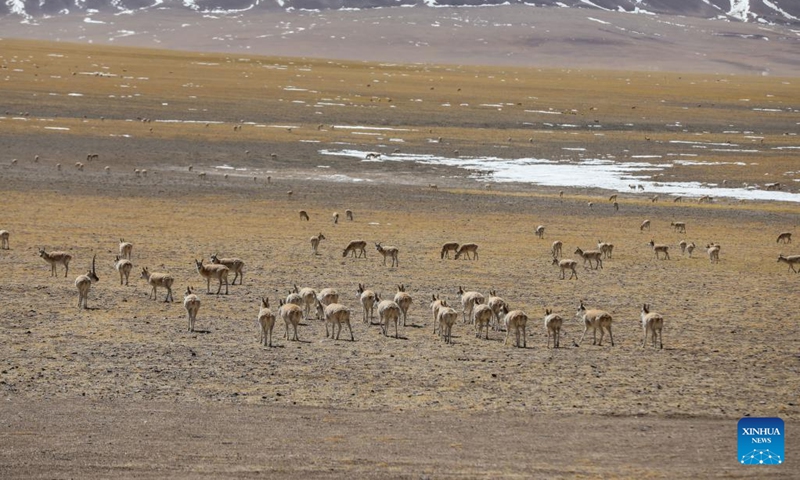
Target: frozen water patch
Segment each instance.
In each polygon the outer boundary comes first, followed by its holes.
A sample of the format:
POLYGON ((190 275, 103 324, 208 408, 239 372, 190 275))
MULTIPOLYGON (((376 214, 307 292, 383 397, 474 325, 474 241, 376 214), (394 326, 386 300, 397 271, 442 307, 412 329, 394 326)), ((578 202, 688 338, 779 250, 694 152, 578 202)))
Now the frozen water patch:
POLYGON ((55 127, 47 126, 43 128, 46 129, 51 130, 68 131, 71 129, 67 127, 55 127))

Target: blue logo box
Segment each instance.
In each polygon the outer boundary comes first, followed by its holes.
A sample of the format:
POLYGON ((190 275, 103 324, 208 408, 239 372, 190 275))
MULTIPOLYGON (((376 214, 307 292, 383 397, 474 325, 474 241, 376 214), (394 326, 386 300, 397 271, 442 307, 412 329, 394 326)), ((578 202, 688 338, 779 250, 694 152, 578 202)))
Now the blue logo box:
POLYGON ((785 436, 784 421, 779 418, 754 418, 746 417, 739 420, 738 425, 738 460, 741 465, 778 465, 785 462, 785 436))

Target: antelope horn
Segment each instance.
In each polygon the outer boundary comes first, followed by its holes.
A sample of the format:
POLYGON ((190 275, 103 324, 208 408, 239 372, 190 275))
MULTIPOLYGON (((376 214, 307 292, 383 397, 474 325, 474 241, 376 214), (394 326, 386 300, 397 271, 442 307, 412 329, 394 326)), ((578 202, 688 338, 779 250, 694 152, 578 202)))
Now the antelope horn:
POLYGON ((95 267, 96 253, 93 257, 92 266, 92 273, 96 273, 95 267))

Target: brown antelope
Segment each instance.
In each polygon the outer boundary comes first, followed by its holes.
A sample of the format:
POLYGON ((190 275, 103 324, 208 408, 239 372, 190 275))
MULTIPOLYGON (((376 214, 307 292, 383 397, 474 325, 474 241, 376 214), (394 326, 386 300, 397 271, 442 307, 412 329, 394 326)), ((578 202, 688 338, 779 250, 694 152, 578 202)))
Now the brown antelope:
POLYGON ((269 302, 267 298, 261 298, 261 304, 258 315, 258 320, 260 327, 260 339, 259 341, 261 345, 272 347, 272 334, 275 322, 275 316, 271 311, 269 307, 269 302))
POLYGON ((374 309, 377 299, 375 292, 369 290, 359 282, 357 292, 362 305, 363 315, 363 323, 367 323, 371 324, 374 317, 374 309))
POLYGON ((6 230, 0 230, 0 249, 6 250, 10 250, 9 243, 9 239, 10 233, 6 230))
POLYGON ((543 225, 539 225, 535 230, 535 234, 539 239, 543 239, 545 228, 543 225))
MULTIPOLYGON (((317 301, 317 293, 314 289, 307 287, 300 289, 295 283, 292 292, 300 297, 300 302, 296 302, 295 296, 287 297, 287 303, 293 303, 303 307, 304 318, 309 320, 312 309, 314 308, 317 301)), ((323 318, 318 316, 317 315, 317 319, 323 318)))
POLYGON ((447 306, 444 304, 438 309, 437 316, 437 320, 439 324, 439 331, 441 336, 447 344, 452 344, 452 328, 457 320, 457 313, 454 309, 447 306))
MULTIPOLYGON (((781 232, 777 238, 776 243, 792 243, 792 233, 790 232, 781 232)), ((2 232, 0 232, 0 235, 2 235, 2 232)))
POLYGON ((318 235, 310 237, 310 241, 313 255, 319 255, 318 250, 319 245, 321 241, 326 239, 326 237, 320 232, 318 235))
POLYGON ((323 306, 327 306, 333 303, 339 303, 339 294, 335 289, 331 288, 324 288, 318 293, 317 298, 323 306))
POLYGON ((130 260, 132 257, 132 252, 133 244, 129 242, 124 241, 124 239, 120 238, 119 249, 119 257, 130 260))
POLYGON ((51 265, 51 276, 57 276, 56 264, 62 264, 65 268, 65 273, 64 277, 66 278, 68 273, 69 264, 73 256, 61 251, 57 251, 48 253, 42 248, 39 248, 39 256, 51 265))
MULTIPOLYGON (((309 221, 309 217, 308 213, 304 210, 300 210, 299 212, 299 216, 301 221, 309 221)), ((288 195, 291 196, 292 192, 290 192, 292 191, 288 192, 288 195)))
POLYGON ((280 302, 279 315, 285 322, 285 338, 288 340, 299 341, 298 330, 298 326, 302 320, 303 316, 303 311, 298 305, 291 303, 284 303, 282 299, 280 302), (289 337, 289 325, 292 325, 293 331, 293 335, 291 339, 289 337))
POLYGON ((403 326, 405 327, 407 323, 407 314, 410 307, 413 302, 411 295, 407 293, 404 285, 400 284, 397 288, 398 290, 394 298, 394 302, 400 307, 403 317, 403 326))
POLYGON ((654 240, 651 239, 649 243, 653 250, 656 258, 659 259, 659 253, 664 253, 664 259, 670 259, 668 252, 668 245, 660 244, 655 244, 654 240))
POLYGON ((223 282, 226 287, 226 296, 228 293, 228 276, 229 270, 226 266, 219 264, 203 265, 203 261, 195 259, 196 269, 201 276, 207 280, 207 293, 210 293, 210 280, 213 278, 219 280, 219 285, 216 294, 219 296, 223 282))
POLYGON ((604 242, 598 240, 597 248, 600 250, 604 258, 611 258, 613 253, 614 246, 612 243, 604 242))
POLYGON ((147 267, 143 267, 142 271, 141 278, 145 279, 152 288, 149 298, 153 299, 157 299, 157 287, 162 287, 167 289, 167 294, 164 302, 170 302, 174 300, 171 288, 174 281, 173 277, 162 273, 150 273, 147 267))
POLYGON ((614 194, 609 197, 609 202, 613 202, 612 203, 617 201, 617 194, 614 194))
MULTIPOLYGON (((379 243, 375 243, 376 249, 383 257, 383 265, 386 265, 386 258, 390 257, 392 261, 391 267, 399 266, 398 256, 399 250, 397 247, 389 246, 384 247, 379 243)), ((456 258, 459 257, 457 253, 456 258)))
POLYGON ((366 259, 366 241, 360 240, 355 240, 350 242, 346 247, 343 252, 343 257, 347 257, 348 253, 354 257, 359 258, 363 255, 366 259), (355 253, 358 251, 358 254, 355 253))
POLYGON ((609 331, 608 332, 612 347, 614 345, 613 336, 611 331, 612 317, 609 313, 604 311, 595 309, 587 310, 581 300, 576 316, 583 318, 585 329, 578 345, 582 343, 586 333, 590 327, 593 331, 593 345, 597 344, 601 347, 605 331, 609 331), (599 342, 597 342, 596 333, 599 329, 601 334, 599 342))
POLYGON ((671 222, 671 226, 675 232, 680 233, 686 233, 686 226, 685 222, 671 222))
POLYGON ((500 330, 502 322, 502 314, 504 309, 507 309, 508 306, 505 300, 497 295, 495 290, 489 290, 489 297, 486 303, 492 311, 494 320, 494 330, 496 331, 500 330))
POLYGON ((557 314, 552 313, 552 310, 546 308, 546 313, 544 319, 544 325, 547 332, 547 348, 550 348, 550 337, 553 336, 553 348, 559 348, 560 344, 560 331, 563 321, 562 317, 557 314))
POLYGON ((574 253, 580 256, 584 260, 584 266, 588 260, 590 267, 595 269, 603 268, 602 263, 602 252, 598 250, 583 251, 579 246, 574 253), (595 266, 592 267, 592 260, 596 261, 595 262, 595 266))
POLYGON ((564 259, 559 261, 557 258, 553 258, 552 264, 560 267, 561 274, 560 278, 565 280, 565 273, 567 269, 571 270, 570 280, 574 276, 577 280, 578 277, 576 269, 577 265, 577 261, 570 259, 564 259))
POLYGON ((796 264, 800 264, 800 255, 784 256, 783 254, 779 254, 777 261, 786 263, 793 272, 797 273, 795 266, 796 264))
POLYGON ((650 220, 648 219, 649 220, 644 220, 640 226, 640 232, 646 230, 650 231, 650 220))
POLYGON ((354 216, 352 210, 348 209, 344 211, 346 212, 345 213, 346 218, 348 221, 352 221, 354 220, 354 216))
POLYGON ((663 339, 662 332, 664 320, 661 314, 654 312, 650 312, 648 304, 643 304, 641 312, 641 320, 644 333, 644 337, 642 345, 643 349, 646 345, 648 334, 649 332, 651 335, 654 349, 656 345, 656 339, 658 336, 659 344, 659 348, 663 350, 663 339))
POLYGON ((472 320, 472 316, 475 305, 484 303, 484 296, 476 291, 464 291, 460 285, 457 292, 461 296, 462 312, 462 317, 464 324, 472 320))
POLYGON ((187 291, 185 292, 183 305, 187 312, 188 316, 188 332, 194 332, 194 328, 197 316, 201 303, 200 299, 193 292, 191 287, 187 287, 187 291))
POLYGON ((551 247, 551 252, 553 257, 556 258, 562 254, 563 241, 558 240, 554 241, 551 247))
POLYGON ((128 285, 130 273, 134 265, 128 259, 120 258, 120 256, 115 256, 115 269, 119 272, 120 278, 120 285, 123 285, 123 278, 124 280, 124 285, 128 285))
POLYGON ((475 325, 476 338, 481 338, 481 333, 485 328, 485 339, 488 339, 488 334, 490 325, 494 317, 494 313, 489 305, 478 304, 473 311, 473 322, 475 325))
POLYGON ((721 246, 715 243, 711 243, 706 246, 709 259, 711 263, 719 263, 719 254, 721 246))
POLYGON ((395 329, 395 338, 398 338, 398 327, 401 310, 398 304, 391 300, 384 300, 379 301, 378 308, 379 319, 383 335, 388 336, 389 327, 391 323, 394 323, 395 329))
POLYGON ((506 328, 506 334, 504 342, 505 346, 513 330, 515 337, 515 346, 521 348, 526 348, 526 325, 529 317, 521 310, 514 310, 505 314, 504 321, 506 328))
POLYGON ((320 302, 316 302, 317 315, 325 319, 326 333, 326 338, 330 337, 332 339, 338 340, 342 329, 342 325, 347 324, 351 336, 351 341, 355 341, 350 321, 350 310, 344 305, 337 303, 332 303, 324 307, 320 302), (327 325, 331 326, 330 333, 327 325))
POLYGON ((241 286, 243 279, 243 272, 244 262, 240 259, 235 257, 229 258, 219 258, 216 253, 210 256, 211 264, 220 264, 226 266, 229 270, 234 272, 234 277, 231 283, 232 285, 236 285, 237 278, 239 279, 239 283, 241 286))
POLYGON ((460 245, 456 242, 447 242, 442 245, 440 255, 440 259, 450 258, 450 252, 457 253, 460 245))
POLYGON ((78 276, 75 281, 75 285, 79 291, 78 308, 88 309, 87 303, 88 299, 88 294, 91 288, 91 284, 99 281, 99 278, 96 274, 95 264, 96 254, 93 257, 91 269, 86 274, 78 276))
POLYGON ((455 255, 455 259, 459 259, 463 254, 467 259, 478 260, 478 245, 473 243, 468 243, 460 246, 458 250, 455 255), (470 253, 472 253, 472 257, 470 257, 470 253))

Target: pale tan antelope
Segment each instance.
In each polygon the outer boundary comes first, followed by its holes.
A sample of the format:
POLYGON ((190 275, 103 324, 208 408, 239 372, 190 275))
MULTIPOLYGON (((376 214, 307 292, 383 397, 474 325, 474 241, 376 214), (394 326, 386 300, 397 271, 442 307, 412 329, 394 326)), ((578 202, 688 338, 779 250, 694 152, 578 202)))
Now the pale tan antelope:
POLYGON ((395 329, 395 338, 398 338, 398 326, 401 313, 401 309, 397 303, 391 300, 383 300, 378 302, 378 313, 382 332, 384 336, 388 336, 389 328, 391 323, 394 323, 395 329))
MULTIPOLYGON (((781 232, 777 238, 776 243, 792 243, 792 233, 790 232, 781 232)), ((0 231, 0 235, 2 234, 0 231)))
POLYGON ((124 241, 124 239, 120 238, 119 249, 119 257, 130 260, 132 257, 132 252, 133 244, 129 242, 124 241))
POLYGON ((593 345, 597 344, 602 347, 602 342, 606 330, 608 332, 612 347, 614 345, 613 336, 611 331, 612 317, 608 312, 595 309, 587 310, 581 300, 576 316, 583 318, 585 328, 578 345, 582 343, 586 333, 591 328, 593 331, 593 345), (596 333, 599 329, 601 334, 599 342, 597 342, 596 333))
POLYGON ((565 273, 567 269, 571 270, 570 280, 574 276, 576 280, 578 277, 576 269, 577 265, 577 261, 570 259, 564 259, 559 261, 557 258, 553 258, 552 265, 558 265, 560 269, 560 279, 565 279, 565 273))
POLYGON ((800 255, 783 256, 783 254, 779 254, 777 262, 781 262, 786 263, 793 272, 797 273, 797 270, 795 269, 795 265, 800 265, 800 255))
POLYGON ((643 304, 641 312, 641 320, 644 333, 644 337, 642 345, 643 349, 646 345, 648 334, 649 332, 651 334, 653 347, 656 348, 656 338, 658 337, 659 348, 663 350, 663 336, 662 332, 664 320, 662 315, 658 313, 649 311, 649 305, 643 304))
POLYGON ((319 255, 318 250, 319 245, 321 241, 326 239, 326 237, 320 232, 318 235, 310 237, 310 241, 313 255, 319 255))
POLYGON ((350 320, 350 310, 345 306, 338 303, 333 303, 324 307, 320 302, 316 302, 317 315, 324 317, 326 329, 326 338, 330 337, 332 339, 338 340, 342 329, 342 325, 347 325, 351 336, 351 341, 355 341, 350 320), (330 333, 328 328, 330 324, 330 333))
POLYGON ((348 221, 352 221, 354 220, 354 216, 352 210, 348 209, 344 211, 346 212, 345 213, 346 218, 348 221))
POLYGON ((685 240, 681 240, 678 244, 681 250, 681 254, 684 255, 688 244, 685 240))
POLYGON ((486 303, 492 311, 494 320, 494 330, 497 331, 501 329, 502 323, 502 315, 504 314, 503 310, 508 308, 508 305, 505 300, 497 295, 495 290, 489 290, 489 297, 486 303))
POLYGON ((243 268, 245 264, 240 258, 233 257, 229 258, 219 258, 216 253, 210 256, 210 261, 214 264, 220 264, 226 266, 230 271, 234 272, 234 277, 231 283, 232 285, 236 285, 237 278, 239 279, 239 283, 241 286, 243 279, 243 268))
POLYGON ((338 224, 339 217, 339 213, 338 212, 334 212, 332 215, 333 224, 335 225, 338 224))
POLYGON ((447 242, 442 245, 440 255, 440 259, 450 258, 450 252, 457 253, 460 245, 456 242, 447 242))
POLYGON ((298 326, 302 320, 303 316, 303 312, 301 307, 292 303, 285 303, 281 300, 280 302, 279 315, 285 322, 285 338, 288 340, 299 341, 298 330, 298 326), (293 329, 293 335, 291 339, 289 337, 289 326, 291 325, 293 329))
POLYGON ((513 330, 515 337, 515 346, 521 348, 526 348, 526 325, 529 317, 521 310, 514 310, 505 314, 504 321, 506 328, 506 334, 504 342, 505 346, 513 330))
POLYGON ((598 250, 583 251, 579 246, 574 253, 580 256, 584 260, 584 266, 588 260, 589 266, 594 269, 603 268, 602 263, 602 252, 598 250), (596 261, 594 267, 592 265, 592 260, 596 261))
POLYGON ((650 199, 652 203, 654 203, 658 201, 659 197, 659 195, 655 195, 650 199))
POLYGON ((401 284, 397 287, 398 290, 394 298, 394 302, 397 303, 401 310, 403 317, 403 326, 405 327, 407 323, 407 314, 409 309, 413 302, 411 295, 406 292, 405 285, 401 284))
POLYGON ((339 294, 335 289, 331 288, 324 288, 318 293, 317 298, 323 306, 327 306, 334 303, 339 303, 339 294))
POLYGON ((540 225, 538 226, 537 226, 534 233, 539 239, 543 239, 543 237, 545 230, 545 226, 541 225, 540 225))
POLYGON ((6 250, 10 249, 9 245, 9 241, 10 233, 6 230, 0 230, 0 249, 6 250))
POLYGON ((649 220, 644 220, 640 226, 640 232, 642 232, 645 230, 651 231, 650 230, 650 220, 648 219, 649 220))
POLYGON ((96 255, 93 257, 91 269, 86 274, 78 276, 75 281, 75 285, 79 291, 78 308, 88 309, 87 303, 88 299, 88 294, 91 288, 91 284, 99 281, 99 278, 96 274, 95 263, 96 255))
POLYGON ((365 286, 360 283, 358 285, 357 294, 361 303, 363 314, 363 323, 367 323, 371 324, 374 317, 374 309, 377 299, 375 292, 366 288, 365 286))
MULTIPOLYGON (((309 319, 312 311, 315 307, 317 300, 317 292, 313 289, 308 287, 300 288, 299 289, 295 283, 293 290, 294 293, 300 296, 301 302, 297 303, 294 301, 294 297, 290 298, 287 298, 287 303, 295 303, 303 308, 304 316, 305 319, 309 319)), ((317 316, 317 319, 321 319, 322 317, 317 316)))
POLYGON ((437 320, 439 324, 439 331, 441 336, 447 344, 452 344, 452 328, 457 320, 457 311, 444 305, 437 311, 437 320))
POLYGON ((210 293, 210 282, 212 278, 217 279, 219 284, 216 294, 219 296, 223 282, 226 288, 225 294, 229 294, 228 287, 228 276, 229 270, 226 266, 219 264, 203 265, 203 261, 195 259, 196 269, 201 276, 207 280, 207 293, 210 293))
POLYGON ((183 304, 188 316, 188 332, 194 332, 194 328, 197 316, 201 305, 201 301, 193 292, 191 287, 187 287, 187 291, 185 292, 183 304))
POLYGON ((557 314, 552 313, 552 310, 546 308, 546 313, 544 319, 544 325, 547 332, 547 348, 550 348, 550 337, 553 336, 553 348, 560 348, 560 331, 564 320, 557 314))
POLYGON ((458 250, 455 255, 455 259, 459 259, 463 254, 467 259, 478 260, 478 245, 473 243, 468 243, 460 246, 458 250), (470 257, 470 253, 472 253, 472 257, 470 257))
POLYGON ((698 203, 712 203, 713 200, 711 196, 707 195, 704 195, 698 199, 698 203))
POLYGON ((350 242, 346 247, 343 252, 343 257, 347 257, 349 253, 353 257, 359 258, 363 255, 366 259, 366 248, 367 242, 362 240, 355 240, 350 242))
POLYGON ((123 278, 124 280, 124 285, 128 285, 130 273, 133 267, 133 265, 130 260, 116 256, 115 259, 115 269, 119 272, 120 278, 120 285, 123 285, 123 278))
POLYGON ((597 248, 600 250, 604 258, 611 258, 613 253, 614 246, 612 243, 604 242, 598 240, 597 248))
MULTIPOLYGON (((398 256, 399 250, 397 247, 392 246, 388 246, 384 247, 379 243, 375 243, 376 249, 383 257, 383 264, 386 265, 386 259, 387 257, 391 258, 392 262, 391 267, 399 266, 398 256)), ((457 253, 456 259, 458 255, 457 253)))
POLYGON ((258 315, 258 322, 260 326, 260 338, 259 343, 265 346, 272 347, 272 334, 275 322, 275 315, 270 311, 269 302, 267 298, 261 298, 261 304, 258 315))
POLYGON ((147 267, 143 267, 142 271, 141 278, 145 279, 152 288, 149 298, 153 299, 157 299, 157 287, 162 287, 167 289, 167 294, 164 302, 170 302, 174 300, 171 287, 174 281, 173 277, 162 273, 150 273, 147 267))
POLYGON ((719 254, 721 247, 719 244, 711 243, 706 246, 709 259, 711 263, 719 263, 719 254))
POLYGON ((461 297, 463 323, 466 323, 472 320, 472 315, 475 305, 484 303, 484 296, 480 293, 476 291, 464 291, 460 285, 457 292, 461 297))
POLYGON ((69 264, 73 256, 61 251, 57 251, 48 253, 42 248, 39 248, 39 256, 51 265, 51 276, 57 276, 56 264, 62 264, 65 268, 65 273, 64 277, 66 278, 68 273, 69 264))
MULTIPOLYGON (((309 221, 309 217, 308 213, 304 210, 300 210, 299 212, 299 216, 301 221, 309 221)), ((291 192, 290 192, 287 194, 291 196, 291 192)))
POLYGON ((686 233, 686 226, 685 222, 671 222, 671 226, 675 232, 680 233, 686 233))
POLYGON ((651 239, 649 243, 653 250, 656 258, 659 259, 659 253, 664 253, 664 259, 670 260, 668 252, 668 248, 669 249, 668 245, 660 244, 655 244, 654 240, 651 239))
POLYGON ((433 333, 436 334, 437 328, 439 325, 439 318, 438 313, 442 308, 447 306, 446 301, 439 298, 439 296, 434 294, 432 297, 432 301, 430 305, 431 310, 433 315, 433 333))
POLYGON ((302 309, 304 305, 304 300, 302 296, 298 292, 296 286, 295 289, 290 292, 284 302, 284 303, 297 305, 302 309))
POLYGON ((694 242, 690 242, 686 247, 687 252, 690 258, 692 258, 692 254, 696 247, 696 246, 694 242))
POLYGON ((551 249, 552 257, 556 258, 563 254, 562 253, 563 242, 559 240, 553 242, 551 249))
POLYGON ((489 305, 478 304, 473 311, 473 320, 475 327, 476 337, 481 339, 481 334, 485 328, 485 339, 489 340, 488 334, 490 325, 494 317, 494 313, 489 305))

